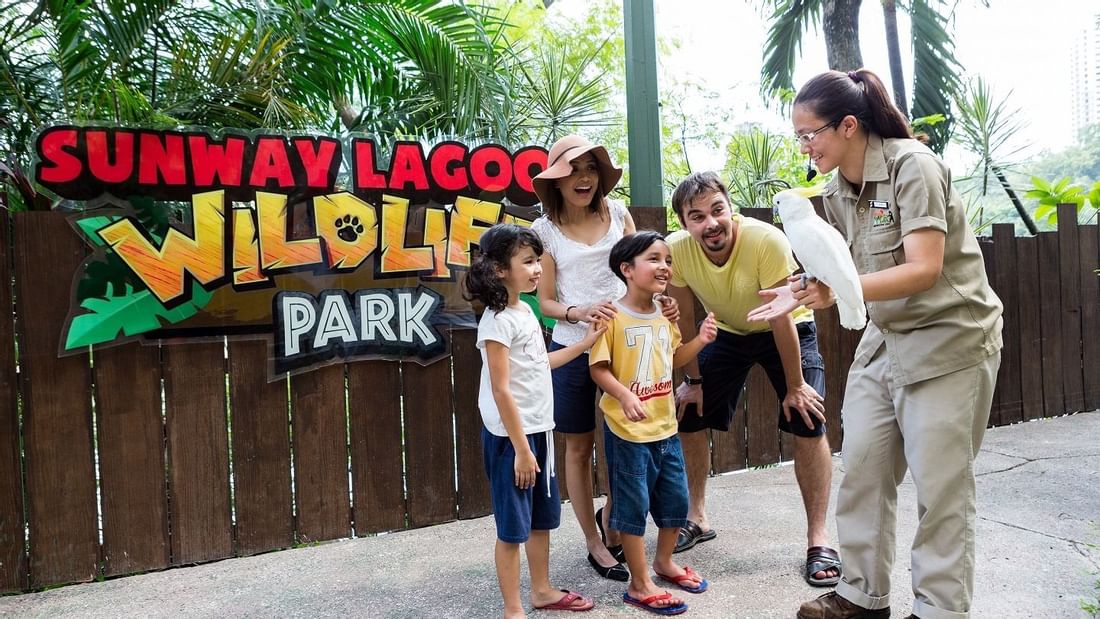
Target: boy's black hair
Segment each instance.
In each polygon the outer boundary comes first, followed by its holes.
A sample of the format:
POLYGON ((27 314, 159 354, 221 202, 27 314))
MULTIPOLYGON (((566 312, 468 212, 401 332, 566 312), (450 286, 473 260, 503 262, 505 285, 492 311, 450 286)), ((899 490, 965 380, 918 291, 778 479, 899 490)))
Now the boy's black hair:
POLYGON ((537 235, 530 229, 514 224, 502 224, 492 226, 482 234, 478 243, 480 253, 474 258, 464 281, 463 297, 468 301, 479 300, 488 308, 498 312, 502 311, 508 304, 508 291, 497 274, 495 268, 509 269, 511 257, 523 247, 531 247, 537 256, 541 256, 543 252, 543 244, 537 235))
POLYGON ((664 242, 664 238, 659 232, 646 230, 626 235, 619 240, 612 248, 609 257, 609 266, 614 274, 626 284, 626 279, 621 270, 621 264, 632 262, 635 257, 642 254, 655 242, 659 241, 664 242))

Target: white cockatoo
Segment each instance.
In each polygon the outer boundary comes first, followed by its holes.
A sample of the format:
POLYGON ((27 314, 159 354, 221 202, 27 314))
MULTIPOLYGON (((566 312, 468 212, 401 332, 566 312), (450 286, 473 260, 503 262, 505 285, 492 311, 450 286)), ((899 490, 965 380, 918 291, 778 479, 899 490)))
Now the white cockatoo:
POLYGON ((816 214, 810 198, 820 193, 820 187, 797 187, 778 192, 773 200, 794 253, 808 275, 823 282, 831 288, 836 298, 840 321, 843 327, 854 330, 862 329, 866 325, 867 317, 859 276, 846 242, 839 232, 816 214))

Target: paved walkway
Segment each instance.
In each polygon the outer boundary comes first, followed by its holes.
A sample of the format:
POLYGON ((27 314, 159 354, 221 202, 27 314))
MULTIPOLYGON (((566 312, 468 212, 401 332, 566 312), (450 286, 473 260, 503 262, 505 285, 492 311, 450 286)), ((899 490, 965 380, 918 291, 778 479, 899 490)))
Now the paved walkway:
MULTIPOLYGON (((492 564, 493 523, 490 517, 410 531, 352 540, 9 597, 0 598, 0 616, 291 617, 499 617, 502 609, 492 564)), ((973 615, 980 618, 1085 617, 1079 601, 1098 592, 1092 588, 1100 570, 1100 444, 1100 411, 990 430, 977 465, 979 509, 977 581, 973 615)), ((804 518, 791 467, 782 466, 712 478, 707 501, 719 537, 680 556, 711 581, 711 591, 689 598, 689 617, 740 618, 793 617, 799 603, 821 592, 806 585, 800 577, 804 518)), ((622 604, 623 585, 597 578, 587 564, 579 529, 567 504, 563 510, 563 527, 552 535, 552 575, 559 586, 575 588, 597 598, 597 609, 579 616, 585 619, 653 616, 622 604)), ((909 546, 915 525, 914 488, 907 480, 900 489, 898 554, 893 576, 895 618, 910 613, 909 546)), ((531 617, 562 617, 564 613, 534 612, 531 617)), ((841 476, 839 459, 835 459, 834 489, 841 476)))

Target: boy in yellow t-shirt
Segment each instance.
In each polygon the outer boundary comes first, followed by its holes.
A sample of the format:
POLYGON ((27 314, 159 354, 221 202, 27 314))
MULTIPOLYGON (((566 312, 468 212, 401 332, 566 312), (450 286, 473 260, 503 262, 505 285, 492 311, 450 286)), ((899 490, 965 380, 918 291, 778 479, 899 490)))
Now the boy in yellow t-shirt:
POLYGON ((660 614, 678 614, 688 610, 684 601, 657 587, 649 575, 644 543, 647 512, 651 514, 659 530, 653 569, 659 577, 692 594, 706 591, 708 583, 690 568, 677 565, 671 558, 680 528, 685 524, 688 506, 687 480, 677 426, 673 389, 673 369, 694 358, 702 348, 716 338, 717 328, 713 313, 701 323, 698 335, 688 343, 682 343, 678 328, 663 316, 653 297, 664 292, 673 270, 669 247, 658 233, 647 231, 625 236, 610 251, 609 268, 628 285, 626 295, 614 303, 618 311, 590 351, 590 369, 593 380, 604 392, 599 404, 605 415, 605 442, 613 503, 609 526, 620 531, 631 579, 623 602, 660 614))

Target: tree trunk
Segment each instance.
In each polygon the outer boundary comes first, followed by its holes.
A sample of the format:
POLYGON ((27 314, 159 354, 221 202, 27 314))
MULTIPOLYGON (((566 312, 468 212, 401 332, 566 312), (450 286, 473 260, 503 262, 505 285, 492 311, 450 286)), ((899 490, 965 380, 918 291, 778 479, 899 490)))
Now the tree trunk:
POLYGON ((897 5, 896 0, 882 0, 882 4, 884 16, 886 38, 888 50, 889 66, 895 103, 904 116, 909 116, 903 71, 901 60, 897 23, 897 5))
POLYGON ((1025 225, 1025 226, 1032 235, 1037 235, 1039 231, 1035 223, 1022 204, 1000 168, 995 165, 991 165, 991 168, 1025 225))
POLYGON ((345 128, 349 130, 354 129, 359 115, 351 106, 345 97, 341 96, 336 96, 332 104, 340 119, 345 128))
POLYGON ((859 43, 859 33, 858 22, 861 0, 826 0, 823 4, 823 27, 827 51, 827 58, 830 69, 841 71, 849 71, 861 68, 863 64, 859 43))

